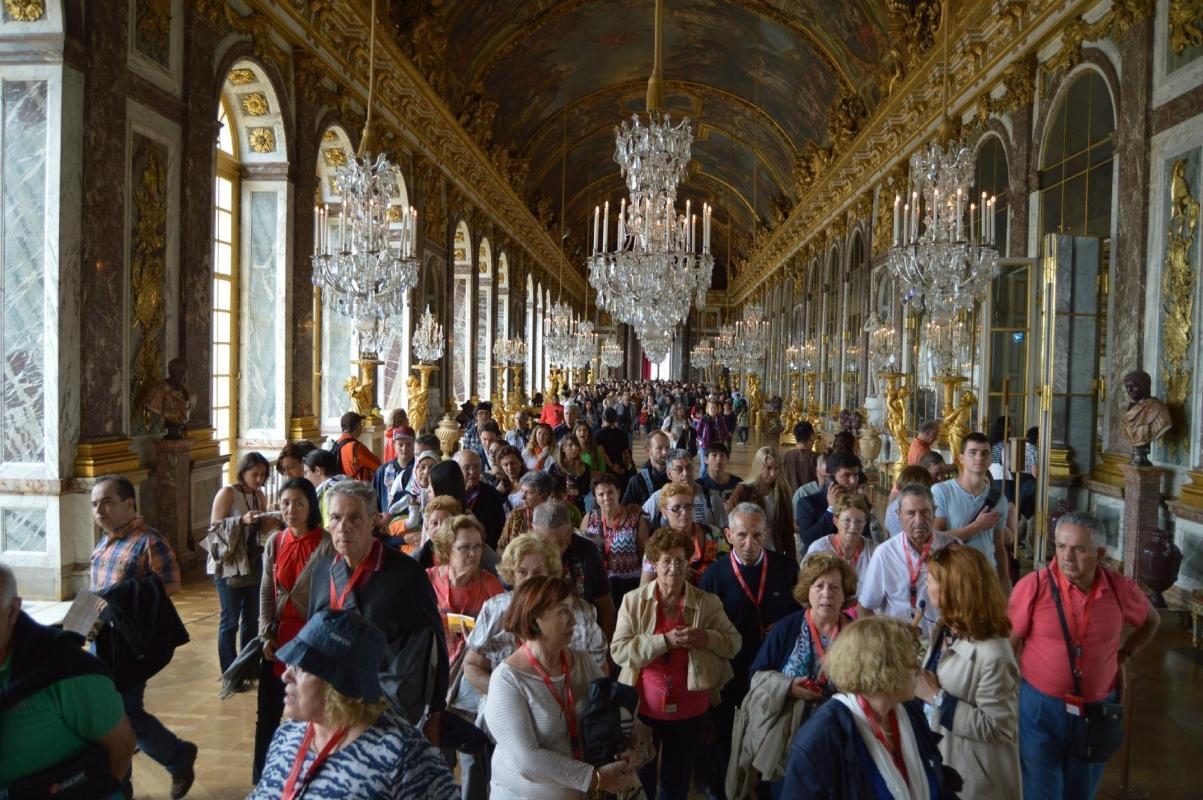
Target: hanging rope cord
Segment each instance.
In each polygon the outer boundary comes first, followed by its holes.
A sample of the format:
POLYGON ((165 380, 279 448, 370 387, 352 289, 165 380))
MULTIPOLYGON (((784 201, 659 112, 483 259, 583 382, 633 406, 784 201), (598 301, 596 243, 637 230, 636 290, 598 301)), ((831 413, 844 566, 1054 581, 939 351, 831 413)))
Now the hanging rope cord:
POLYGON ((373 119, 375 60, 377 11, 377 0, 371 0, 371 12, 369 28, 369 63, 367 107, 364 125, 356 155, 357 158, 363 158, 367 153, 371 136, 371 128, 373 119))

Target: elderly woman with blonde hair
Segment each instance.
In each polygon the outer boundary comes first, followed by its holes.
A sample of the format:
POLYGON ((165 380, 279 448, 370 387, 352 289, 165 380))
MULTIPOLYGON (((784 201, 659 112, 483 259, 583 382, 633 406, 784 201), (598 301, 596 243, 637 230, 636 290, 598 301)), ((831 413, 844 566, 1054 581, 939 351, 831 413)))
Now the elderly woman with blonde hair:
MULTIPOLYGON (((663 485, 658 493, 658 507, 667 525, 655 532, 670 530, 684 535, 690 543, 686 556, 688 564, 688 581, 695 585, 710 565, 730 551, 730 544, 717 527, 698 522, 694 519, 694 486, 688 483, 674 482, 663 485)), ((641 585, 646 585, 652 582, 657 575, 654 560, 645 555, 642 568, 641 585)))
POLYGON ((485 532, 479 520, 469 513, 447 518, 433 534, 431 541, 438 564, 427 569, 427 573, 435 592, 437 604, 445 627, 449 659, 453 664, 459 655, 468 633, 475 624, 475 618, 488 598, 504 592, 504 587, 495 575, 481 569, 481 561, 485 546, 485 532))
POLYGON ((929 727, 920 704, 914 698, 919 643, 916 629, 900 620, 884 617, 860 619, 844 627, 823 660, 824 670, 839 691, 804 723, 791 742, 781 797, 838 797, 850 800, 874 800, 885 797, 897 800, 954 800, 960 779, 946 776, 936 738, 929 727))

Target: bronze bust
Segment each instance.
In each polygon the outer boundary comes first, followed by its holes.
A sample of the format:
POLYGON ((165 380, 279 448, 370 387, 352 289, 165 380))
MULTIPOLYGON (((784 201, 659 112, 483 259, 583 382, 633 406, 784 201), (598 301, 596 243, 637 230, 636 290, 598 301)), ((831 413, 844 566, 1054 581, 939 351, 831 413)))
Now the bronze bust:
POLYGON ((1131 463, 1138 466, 1153 466, 1148 458, 1151 443, 1164 435, 1173 426, 1169 411, 1165 403, 1151 396, 1151 378, 1147 372, 1136 370, 1125 375, 1123 381, 1124 388, 1132 402, 1123 413, 1120 423, 1121 430, 1125 438, 1133 448, 1133 457, 1131 463))

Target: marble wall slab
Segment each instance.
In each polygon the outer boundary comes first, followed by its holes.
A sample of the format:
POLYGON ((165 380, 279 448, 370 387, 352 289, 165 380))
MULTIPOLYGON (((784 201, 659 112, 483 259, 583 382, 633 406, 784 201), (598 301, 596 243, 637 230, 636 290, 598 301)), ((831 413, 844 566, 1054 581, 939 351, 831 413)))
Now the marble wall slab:
POLYGON ((239 439, 260 442, 276 442, 285 440, 287 425, 286 355, 293 336, 287 328, 289 304, 288 292, 289 222, 289 186, 284 180, 247 180, 242 183, 241 226, 241 380, 239 393, 240 415, 239 439))
POLYGON ((356 366, 351 363, 357 358, 355 329, 351 320, 334 309, 329 303, 324 301, 322 316, 321 416, 323 429, 332 432, 339 432, 339 419, 350 407, 349 397, 342 387, 348 377, 356 373, 356 366))

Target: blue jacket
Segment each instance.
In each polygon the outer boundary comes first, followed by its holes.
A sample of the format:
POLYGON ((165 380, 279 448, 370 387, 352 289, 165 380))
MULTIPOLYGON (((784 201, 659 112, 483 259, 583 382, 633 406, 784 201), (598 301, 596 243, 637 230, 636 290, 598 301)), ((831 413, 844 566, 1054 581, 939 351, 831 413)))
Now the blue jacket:
POLYGON ((824 486, 821 490, 809 496, 799 499, 795 504, 795 515, 804 554, 814 541, 832 533, 836 530, 832 514, 828 510, 827 486, 824 486))
POLYGON ((805 608, 782 618, 771 628, 748 669, 748 681, 759 671, 780 671, 793 650, 805 622, 805 608))
MULTIPOLYGON (((888 797, 884 782, 875 768, 868 750, 849 709, 839 701, 829 701, 820 706, 795 734, 790 745, 781 796, 797 800, 875 800, 888 797)), ((937 745, 941 737, 930 730, 918 700, 903 704, 915 734, 919 753, 924 763, 932 800, 956 800, 957 796, 945 783, 945 769, 937 745)))

